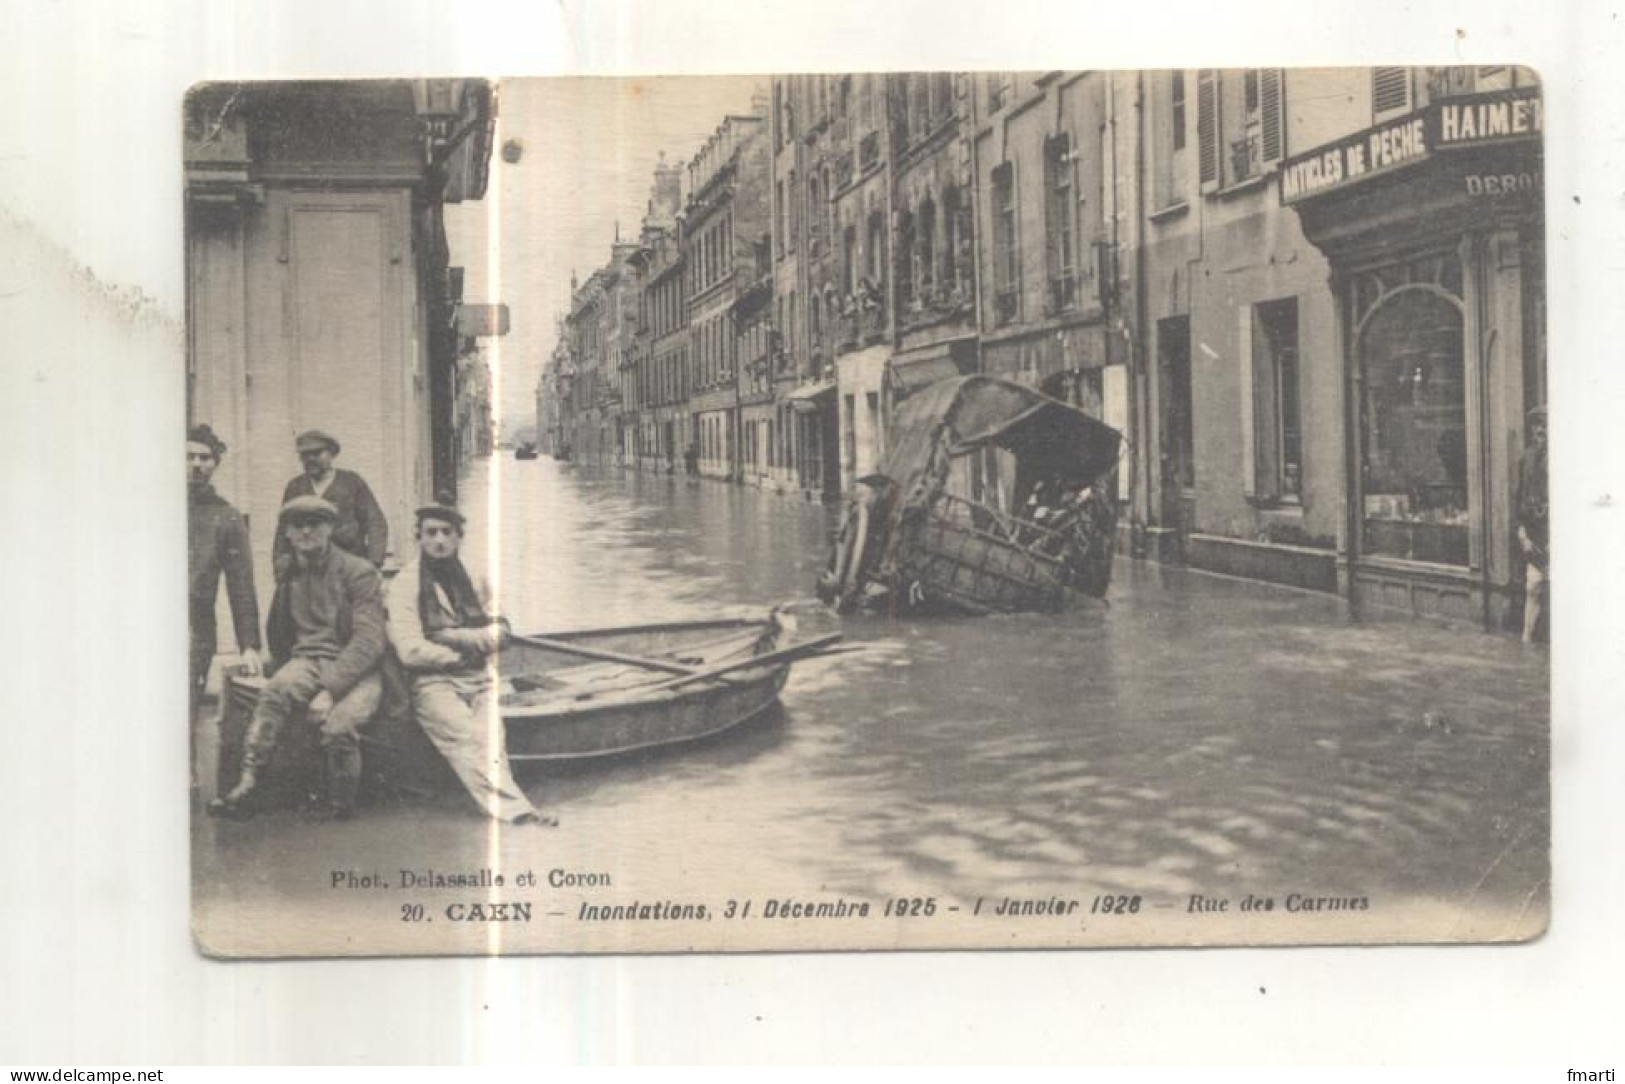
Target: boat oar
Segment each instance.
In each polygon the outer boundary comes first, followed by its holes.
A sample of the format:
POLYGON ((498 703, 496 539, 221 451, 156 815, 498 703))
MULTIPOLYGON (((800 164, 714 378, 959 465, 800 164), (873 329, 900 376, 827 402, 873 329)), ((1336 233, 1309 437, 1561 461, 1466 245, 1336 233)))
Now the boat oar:
POLYGON ((509 639, 516 643, 556 652, 600 661, 613 662, 666 672, 672 674, 689 676, 700 672, 698 668, 670 661, 630 655, 617 652, 583 646, 549 638, 510 634, 509 639))
POLYGON ((786 662, 799 658, 823 652, 843 637, 841 633, 833 633, 768 653, 743 658, 692 672, 645 688, 641 691, 664 690, 716 677, 733 671, 786 662))

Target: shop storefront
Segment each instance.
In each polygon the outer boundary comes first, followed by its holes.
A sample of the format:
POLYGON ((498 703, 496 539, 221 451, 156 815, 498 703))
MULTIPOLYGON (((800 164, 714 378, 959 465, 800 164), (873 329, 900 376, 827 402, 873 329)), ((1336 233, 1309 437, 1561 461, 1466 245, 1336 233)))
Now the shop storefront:
POLYGON ((1339 538, 1339 585, 1352 600, 1504 628, 1515 620, 1522 569, 1516 544, 1515 491, 1526 410, 1545 401, 1544 240, 1540 96, 1536 87, 1438 100, 1408 115, 1288 159, 1280 170, 1282 202, 1298 211, 1305 235, 1329 260, 1342 326, 1347 513, 1339 538))

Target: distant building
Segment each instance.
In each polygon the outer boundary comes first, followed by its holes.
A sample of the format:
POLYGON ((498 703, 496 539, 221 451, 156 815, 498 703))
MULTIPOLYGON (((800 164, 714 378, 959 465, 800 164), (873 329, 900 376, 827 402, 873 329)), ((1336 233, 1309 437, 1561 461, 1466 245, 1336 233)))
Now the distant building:
MULTIPOLYGON (((1126 553, 1341 594, 1356 602, 1504 627, 1521 601, 1514 504, 1525 413, 1547 396, 1541 92, 1531 73, 1513 67, 778 75, 758 117, 728 117, 692 161, 678 242, 655 209, 633 256, 617 244, 611 263, 579 290, 550 374, 564 438, 656 465, 693 443, 703 473, 830 499, 883 461, 896 408, 925 383, 979 370, 1032 385, 1112 424, 1127 436, 1119 469, 1105 480, 1121 507, 1126 553), (642 284, 643 322, 627 336, 620 294, 629 272, 642 284)), ((992 458, 972 475, 976 486, 1007 486, 992 458)))
POLYGON ((640 335, 637 341, 637 383, 641 416, 637 446, 638 466, 659 471, 676 471, 691 438, 689 418, 690 368, 685 266, 680 234, 682 206, 682 167, 666 164, 662 153, 640 236, 640 250, 635 260, 641 283, 640 335))
MULTIPOLYGON (((899 74, 889 77, 890 160, 896 349, 889 361, 887 395, 893 405, 923 386, 946 377, 975 372, 981 367, 976 292, 973 78, 945 72, 899 74)), ((870 248, 878 252, 886 244, 885 220, 870 216, 864 224, 870 248)), ((860 140, 859 166, 863 168, 884 150, 860 140)), ((884 280, 864 286, 886 288, 884 280)))
POLYGON ((742 472, 738 328, 735 323, 735 304, 757 282, 757 246, 769 234, 769 165, 764 116, 730 114, 689 164, 683 240, 693 373, 689 407, 701 474, 735 480, 742 472))
POLYGON ((828 126, 813 123, 827 75, 786 75, 772 79, 770 131, 773 167, 772 228, 774 324, 778 337, 773 360, 777 446, 768 467, 769 475, 813 498, 831 499, 839 492, 841 480, 838 401, 833 355, 826 338, 825 304, 821 284, 827 280, 828 246, 824 234, 815 230, 815 207, 821 206, 827 187, 823 181, 823 139, 828 126))

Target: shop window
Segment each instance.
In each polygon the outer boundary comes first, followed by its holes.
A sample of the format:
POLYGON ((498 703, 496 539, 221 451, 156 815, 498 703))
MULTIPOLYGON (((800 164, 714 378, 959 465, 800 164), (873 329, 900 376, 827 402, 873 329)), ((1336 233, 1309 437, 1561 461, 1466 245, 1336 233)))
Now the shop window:
POLYGON ((1243 389, 1244 490, 1249 498, 1265 503, 1299 501, 1302 493, 1302 441, 1298 320, 1296 298, 1258 304, 1242 313, 1241 359, 1244 369, 1243 389))
POLYGON ((1430 283, 1414 282, 1385 292, 1365 319, 1357 340, 1362 392, 1360 411, 1363 552, 1442 564, 1467 565, 1469 558, 1469 497, 1463 323, 1459 301, 1430 283))
POLYGON ((1187 490, 1195 487, 1194 422, 1194 403, 1190 354, 1189 318, 1175 317, 1157 321, 1157 342, 1162 412, 1162 454, 1165 484, 1187 490))

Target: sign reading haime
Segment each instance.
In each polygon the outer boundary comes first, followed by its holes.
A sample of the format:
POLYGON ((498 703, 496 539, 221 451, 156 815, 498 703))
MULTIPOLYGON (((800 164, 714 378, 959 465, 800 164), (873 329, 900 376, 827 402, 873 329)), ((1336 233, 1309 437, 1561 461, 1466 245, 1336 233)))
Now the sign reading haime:
POLYGON ((1511 141, 1538 139, 1543 129, 1542 104, 1537 87, 1443 100, 1408 115, 1285 160, 1280 167, 1281 200, 1288 204, 1430 157, 1434 152, 1511 141))
POLYGON ((1521 136, 1537 135, 1543 131, 1543 101, 1537 97, 1510 98, 1503 94, 1489 100, 1480 99, 1448 100, 1438 104, 1438 145, 1451 147, 1521 136))

